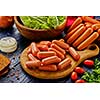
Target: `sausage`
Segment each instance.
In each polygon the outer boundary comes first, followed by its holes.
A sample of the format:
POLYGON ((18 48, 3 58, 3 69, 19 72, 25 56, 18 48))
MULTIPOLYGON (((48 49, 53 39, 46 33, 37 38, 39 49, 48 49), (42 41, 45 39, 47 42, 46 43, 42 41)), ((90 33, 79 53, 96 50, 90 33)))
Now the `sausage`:
POLYGON ((51 44, 51 46, 49 47, 54 48, 59 51, 64 55, 66 54, 65 50, 60 47, 59 46, 55 44, 51 44))
POLYGON ((93 30, 98 30, 100 28, 100 24, 96 24, 92 25, 93 30))
POLYGON ((67 43, 72 44, 83 32, 87 29, 85 28, 87 27, 83 26, 75 32, 67 41, 67 43))
POLYGON ((84 25, 83 24, 79 24, 78 26, 68 33, 67 32, 64 38, 66 40, 75 32, 80 28, 84 25))
POLYGON ((42 59, 42 63, 43 65, 47 65, 57 63, 58 63, 62 60, 58 57, 56 56, 52 56, 47 58, 42 59))
POLYGON ((37 48, 42 51, 47 51, 48 49, 48 45, 38 44, 37 43, 37 48))
POLYGON ((98 32, 100 36, 100 29, 98 29, 98 32))
POLYGON ((32 49, 30 45, 27 51, 27 54, 32 53, 32 49))
POLYGON ((81 22, 82 24, 82 20, 79 16, 73 23, 70 28, 69 28, 67 32, 69 32, 76 27, 77 27, 77 24, 78 26, 81 22))
POLYGON ((95 32, 83 42, 77 47, 78 50, 82 50, 89 46, 92 42, 96 40, 99 36, 98 32, 95 32))
POLYGON ((56 56, 56 53, 53 51, 41 51, 37 53, 37 57, 40 59, 41 59, 52 56, 56 56))
POLYGON ((60 39, 59 41, 61 42, 65 42, 64 39, 60 39))
POLYGON ((66 50, 70 49, 69 48, 69 45, 67 43, 58 41, 59 40, 54 40, 51 42, 56 44, 62 48, 66 50))
POLYGON ((44 71, 56 71, 57 70, 57 66, 52 64, 53 65, 47 65, 41 66, 37 69, 44 71))
POLYGON ((90 35, 93 31, 93 29, 92 28, 88 28, 77 40, 73 43, 73 46, 76 47, 82 42, 89 36, 90 36, 90 35))
POLYGON ((48 51, 52 51, 56 52, 57 56, 62 59, 64 59, 65 58, 63 54, 59 51, 54 48, 49 48, 48 51))
POLYGON ((50 46, 51 44, 51 42, 49 41, 41 41, 40 44, 50 46))
POLYGON ((32 69, 37 68, 40 66, 41 66, 41 64, 40 60, 35 60, 37 61, 28 61, 26 62, 26 66, 29 68, 34 68, 32 69))
POLYGON ((80 56, 76 50, 72 47, 69 48, 69 53, 73 58, 76 62, 77 61, 80 59, 80 56))
POLYGON ((37 47, 35 42, 32 42, 31 45, 32 49, 32 53, 35 57, 37 54, 38 51, 39 53, 39 49, 37 47))
POLYGON ((59 63, 57 67, 58 67, 59 70, 65 69, 67 67, 71 64, 71 60, 68 58, 65 59, 59 63))
POLYGON ((92 18, 87 16, 82 16, 82 20, 88 22, 95 24, 98 23, 100 24, 100 22, 95 19, 92 18))
POLYGON ((86 28, 90 28, 93 24, 89 22, 85 22, 85 24, 86 28))
POLYGON ((38 58, 34 57, 31 53, 29 54, 28 55, 29 60, 34 61, 38 60, 36 59, 38 58))

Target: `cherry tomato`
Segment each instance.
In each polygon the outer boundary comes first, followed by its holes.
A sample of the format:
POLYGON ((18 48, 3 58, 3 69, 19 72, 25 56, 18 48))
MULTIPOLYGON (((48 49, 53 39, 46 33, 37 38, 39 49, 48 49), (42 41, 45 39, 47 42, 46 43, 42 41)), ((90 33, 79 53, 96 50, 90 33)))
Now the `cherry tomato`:
POLYGON ((86 71, 84 69, 80 67, 76 67, 75 69, 75 73, 76 72, 80 74, 82 74, 86 71))
POLYGON ((82 79, 78 79, 80 80, 76 80, 75 83, 86 83, 86 81, 82 79))
POLYGON ((76 72, 72 72, 71 77, 72 80, 74 81, 78 79, 78 76, 76 72))
POLYGON ((86 65, 88 67, 93 67, 94 65, 94 61, 92 60, 86 60, 83 62, 85 66, 86 65))

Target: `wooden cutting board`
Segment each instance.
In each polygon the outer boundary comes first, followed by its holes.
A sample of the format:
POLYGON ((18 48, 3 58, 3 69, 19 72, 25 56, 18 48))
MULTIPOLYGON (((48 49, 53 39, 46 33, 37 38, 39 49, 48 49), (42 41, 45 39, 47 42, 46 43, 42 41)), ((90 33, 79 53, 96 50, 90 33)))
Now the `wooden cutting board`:
POLYGON ((65 69, 60 71, 53 72, 41 71, 37 69, 33 70, 28 69, 25 64, 26 62, 27 60, 28 62, 27 51, 28 47, 23 51, 20 57, 20 62, 23 69, 30 75, 37 78, 44 79, 57 79, 65 77, 71 73, 74 69, 76 66, 77 66, 86 59, 93 57, 99 54, 99 47, 95 44, 90 45, 87 49, 86 49, 82 51, 78 51, 79 55, 80 53, 80 57, 79 61, 75 61, 70 55, 67 55, 72 61, 71 65, 65 69))

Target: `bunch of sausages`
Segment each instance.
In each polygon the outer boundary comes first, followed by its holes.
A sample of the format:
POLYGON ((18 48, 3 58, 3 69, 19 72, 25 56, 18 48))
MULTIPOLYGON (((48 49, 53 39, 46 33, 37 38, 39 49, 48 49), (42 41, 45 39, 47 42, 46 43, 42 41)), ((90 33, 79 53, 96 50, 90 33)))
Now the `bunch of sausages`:
POLYGON ((38 43, 32 42, 29 47, 27 51, 27 55, 29 59, 30 60, 26 62, 26 66, 31 69, 36 69, 36 68, 40 70, 47 71, 53 71, 62 70, 66 68, 71 65, 71 61, 72 62, 70 58, 67 56, 67 52, 68 53, 72 56, 74 60, 78 61, 80 58, 80 56, 76 50, 72 47, 71 47, 66 43, 65 43, 64 39, 59 39, 61 40, 52 40, 51 42, 49 41, 42 41, 38 43))
POLYGON ((70 43, 71 45, 79 50, 83 50, 84 49, 90 45, 92 43, 99 37, 100 31, 100 22, 98 20, 91 18, 87 16, 81 16, 83 17, 78 17, 71 26, 68 30, 66 34, 65 39, 69 45, 70 43))

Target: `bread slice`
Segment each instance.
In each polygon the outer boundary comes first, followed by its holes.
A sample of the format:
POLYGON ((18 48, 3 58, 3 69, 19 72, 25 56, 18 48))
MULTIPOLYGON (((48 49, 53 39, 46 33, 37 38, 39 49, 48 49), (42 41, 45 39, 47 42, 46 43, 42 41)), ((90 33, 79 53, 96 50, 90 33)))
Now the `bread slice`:
POLYGON ((10 63, 10 59, 5 56, 2 54, 0 54, 0 76, 3 75, 8 72, 8 66, 10 63))
POLYGON ((0 76, 5 75, 8 71, 8 67, 7 67, 1 71, 0 72, 0 76))

